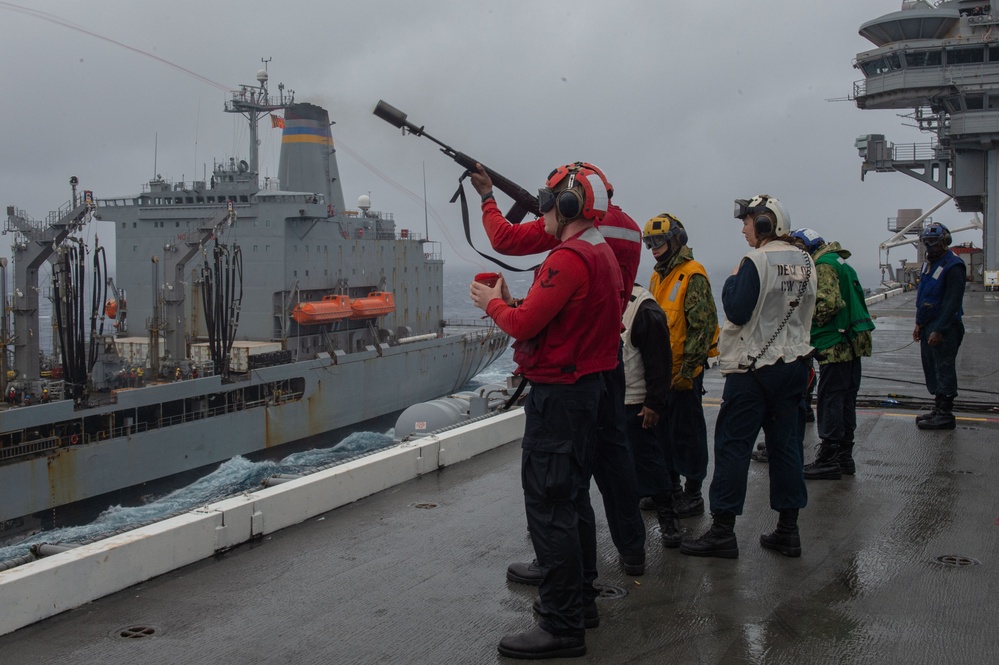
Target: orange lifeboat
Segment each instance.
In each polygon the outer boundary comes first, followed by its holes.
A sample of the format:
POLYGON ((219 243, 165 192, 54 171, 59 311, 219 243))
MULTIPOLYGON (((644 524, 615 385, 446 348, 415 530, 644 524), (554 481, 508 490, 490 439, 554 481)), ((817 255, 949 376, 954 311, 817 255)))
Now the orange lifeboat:
POLYGON ((342 295, 329 295, 323 297, 321 301, 317 302, 299 303, 292 312, 292 318, 301 325, 315 325, 333 322, 351 317, 353 311, 349 297, 342 295))
POLYGON ((108 299, 105 304, 105 315, 109 318, 116 318, 118 311, 118 304, 116 299, 108 299))
POLYGON ((394 295, 390 292, 381 292, 378 291, 369 293, 367 297, 356 299, 352 301, 352 310, 351 319, 360 319, 375 318, 395 311, 394 295))

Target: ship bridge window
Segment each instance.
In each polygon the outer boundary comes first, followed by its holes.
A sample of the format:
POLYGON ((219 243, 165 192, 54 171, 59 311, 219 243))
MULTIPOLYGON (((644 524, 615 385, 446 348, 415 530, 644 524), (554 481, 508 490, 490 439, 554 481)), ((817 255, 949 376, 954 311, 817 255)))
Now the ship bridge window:
POLYGON ((965 98, 965 105, 968 110, 983 110, 985 107, 985 100, 984 95, 967 95, 965 98))
POLYGON ((186 197, 186 203, 190 204, 194 203, 194 201, 193 197, 186 197))
POLYGON ((888 54, 890 55, 863 63, 860 66, 865 75, 869 77, 884 74, 894 70, 901 70, 901 62, 897 54, 888 54))
POLYGON ((204 203, 204 197, 202 196, 197 196, 196 199, 196 203, 200 204, 203 203, 204 203))
POLYGON ((937 50, 933 51, 911 52, 905 53, 905 62, 907 68, 924 67, 930 67, 941 66, 942 62, 942 51, 937 50))
POLYGON ((239 202, 247 203, 248 201, 248 197, 245 195, 240 195, 239 200, 241 201, 239 202))
POLYGON ((985 51, 984 47, 949 49, 946 52, 947 64, 952 65, 980 63, 984 62, 985 55, 985 51))

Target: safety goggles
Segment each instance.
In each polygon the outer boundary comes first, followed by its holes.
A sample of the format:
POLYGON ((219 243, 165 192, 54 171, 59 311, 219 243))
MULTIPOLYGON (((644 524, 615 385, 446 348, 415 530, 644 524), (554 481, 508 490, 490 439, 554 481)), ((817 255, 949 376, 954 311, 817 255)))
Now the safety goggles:
POLYGON ((756 213, 766 211, 766 206, 750 206, 750 201, 745 199, 736 199, 734 202, 734 218, 742 220, 747 216, 756 213))
POLYGON ((643 242, 648 249, 658 249, 668 244, 669 238, 667 234, 655 234, 653 235, 647 235, 643 237, 643 242))
POLYGON ((546 187, 538 189, 538 199, 539 211, 543 214, 551 210, 555 207, 556 197, 555 193, 550 188, 546 187))

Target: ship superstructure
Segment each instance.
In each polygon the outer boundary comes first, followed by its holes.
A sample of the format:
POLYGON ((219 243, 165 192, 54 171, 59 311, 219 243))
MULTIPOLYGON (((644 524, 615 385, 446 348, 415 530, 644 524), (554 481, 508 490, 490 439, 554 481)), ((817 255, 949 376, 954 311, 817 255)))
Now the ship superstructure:
MULTIPOLYGON (((443 314, 443 262, 438 245, 396 224, 391 215, 372 211, 365 195, 356 211, 345 208, 327 110, 297 101, 282 85, 276 98, 269 93, 267 71, 259 71, 256 86, 245 85, 233 93, 225 111, 246 115, 250 126, 250 159, 217 162, 206 181, 174 182, 155 177, 137 195, 94 199, 91 195, 38 224, 14 207, 8 209, 7 229, 15 232, 14 363, 18 406, 4 410, 0 430, 0 522, 290 442, 320 440, 327 431, 357 424, 457 390, 505 351, 509 338, 495 327, 449 332, 443 314), (39 368, 37 272, 70 241, 91 215, 115 225, 117 265, 108 302, 91 327, 85 393, 73 395, 53 376, 73 361, 39 368), (260 182, 255 126, 269 113, 283 129, 278 178, 260 182), (335 301, 343 315, 314 317, 300 315, 335 301), (41 390, 50 388, 53 401, 38 403, 41 390)), ((80 283, 72 285, 75 312, 85 289, 80 283)))
MULTIPOLYGON (((857 54, 855 65, 865 77, 854 85, 853 97, 860 109, 907 109, 918 128, 936 135, 933 141, 925 144, 895 145, 880 134, 864 135, 855 143, 863 160, 862 173, 899 171, 926 183, 952 198, 960 211, 982 213, 984 234, 984 263, 986 271, 999 269, 999 68, 999 10, 984 0, 955 0, 933 3, 922 0, 905 0, 900 10, 866 22, 858 31, 877 48, 857 54)), ((903 234, 912 229, 893 229, 903 234)))

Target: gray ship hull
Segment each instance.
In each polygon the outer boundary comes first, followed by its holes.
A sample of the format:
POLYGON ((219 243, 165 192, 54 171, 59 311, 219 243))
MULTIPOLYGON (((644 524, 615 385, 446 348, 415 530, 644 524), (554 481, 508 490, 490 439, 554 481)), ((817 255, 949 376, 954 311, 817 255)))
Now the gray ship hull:
POLYGON ((56 448, 1 465, 0 522, 62 506, 258 451, 317 437, 331 431, 357 424, 457 390, 502 354, 508 340, 501 332, 485 330, 361 352, 254 370, 246 381, 223 385, 217 376, 118 392, 116 404, 74 413, 66 401, 4 412, 5 425, 31 430, 67 418, 84 420, 112 412, 137 414, 180 398, 193 406, 188 412, 154 422, 137 418, 117 431, 98 431, 75 444, 44 438, 37 443, 56 448), (303 389, 252 401, 232 399, 236 393, 247 394, 268 386, 298 384, 303 389), (225 406, 209 407, 212 401, 225 406))

